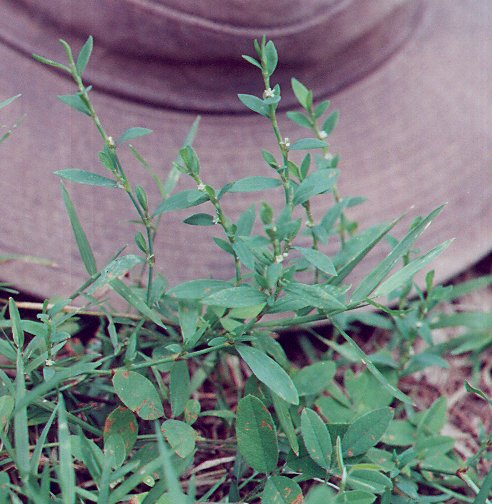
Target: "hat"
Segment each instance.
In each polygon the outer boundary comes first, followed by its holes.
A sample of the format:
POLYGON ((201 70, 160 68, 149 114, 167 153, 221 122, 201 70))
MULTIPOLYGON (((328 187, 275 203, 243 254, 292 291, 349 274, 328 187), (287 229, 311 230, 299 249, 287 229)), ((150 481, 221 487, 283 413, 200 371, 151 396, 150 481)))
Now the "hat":
MULTIPOLYGON (((57 39, 66 39, 77 52, 90 34, 96 45, 84 76, 92 87, 91 98, 109 134, 116 138, 130 127, 141 126, 153 129, 153 135, 134 141, 137 148, 159 174, 165 178, 197 113, 202 117, 194 146, 200 158, 203 181, 218 188, 231 181, 251 175, 274 175, 261 157, 262 148, 275 152, 276 140, 268 120, 245 108, 236 93, 263 95, 261 73, 240 56, 254 53, 252 40, 265 34, 277 47, 280 62, 271 82, 280 84, 282 97, 278 112, 281 134, 293 140, 306 136, 306 130, 288 120, 285 112, 299 107, 289 82, 292 76, 314 91, 315 101, 329 98, 342 119, 328 140, 331 151, 340 155, 339 191, 344 197, 365 196, 368 202, 350 209, 350 217, 365 227, 391 219, 410 210, 406 223, 447 201, 447 207, 417 244, 423 250, 452 237, 456 240, 440 259, 436 271, 437 280, 446 280, 478 260, 491 249, 492 57, 492 8, 489 0, 457 0, 450 2, 407 0, 224 0, 69 0, 5 0, 0 8, 0 101, 21 92, 22 97, 0 112, 3 124, 11 124, 26 113, 14 136, 0 146, 0 255, 25 254, 49 259, 57 266, 15 261, 0 263, 0 278, 25 291, 44 297, 70 294, 87 278, 65 209, 55 170, 72 167, 106 174, 97 156, 104 144, 89 119, 55 98, 76 91, 67 75, 33 61, 32 52, 63 62, 65 54, 57 39)), ((193 212, 186 211, 164 214, 156 243, 157 268, 174 284, 196 278, 228 278, 234 274, 230 260, 211 238, 221 235, 215 227, 202 228, 181 223, 193 212)), ((133 251, 134 213, 123 192, 66 183, 101 269, 125 243, 133 251)), ((160 196, 150 177, 125 146, 120 149, 128 176, 146 188, 152 209, 160 203, 160 196)), ((253 203, 259 204, 266 196, 261 193, 237 193, 223 198, 227 209, 236 217, 253 203)), ((360 268, 359 275, 369 270, 388 250, 383 246, 360 268)), ((327 194, 314 202, 318 216, 333 203, 327 194)), ((191 180, 182 175, 177 190, 195 187, 191 180)), ((281 189, 269 196, 283 200, 281 189)))

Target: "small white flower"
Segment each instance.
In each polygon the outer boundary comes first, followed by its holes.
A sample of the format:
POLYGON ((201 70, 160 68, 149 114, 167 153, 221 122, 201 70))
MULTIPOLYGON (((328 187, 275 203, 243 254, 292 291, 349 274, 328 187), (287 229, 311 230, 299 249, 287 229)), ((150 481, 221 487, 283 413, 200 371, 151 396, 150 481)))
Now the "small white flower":
POLYGON ((332 153, 328 152, 324 154, 324 158, 329 161, 332 161, 334 157, 334 155, 332 153))
POLYGON ((201 183, 197 185, 197 189, 200 191, 204 191, 205 189, 205 184, 201 183))
POLYGON ((283 254, 281 255, 279 255, 275 256, 275 263, 277 263, 278 264, 283 262, 284 258, 283 254))
POLYGON ((328 135, 326 131, 325 130, 321 130, 319 133, 319 135, 320 139, 324 139, 328 137, 328 135))
POLYGON ((309 221, 306 221, 305 224, 306 227, 311 228, 313 227, 313 223, 309 221))
POLYGON ((221 221, 219 221, 219 217, 217 216, 215 216, 212 221, 214 225, 215 224, 217 224, 221 221))
POLYGON ((263 98, 265 99, 269 98, 273 98, 275 95, 274 96, 274 92, 270 87, 263 92, 263 98))
POLYGON ((109 136, 108 138, 108 142, 109 146, 114 147, 116 144, 112 136, 109 136))
POLYGON ((45 366, 49 367, 54 365, 55 363, 56 362, 51 359, 47 359, 45 362, 45 366))
POLYGON ((285 252, 281 255, 285 258, 289 257, 288 256, 288 252, 285 252))
POLYGON ((287 137, 285 137, 283 141, 280 142, 284 147, 289 148, 291 144, 290 139, 287 137))

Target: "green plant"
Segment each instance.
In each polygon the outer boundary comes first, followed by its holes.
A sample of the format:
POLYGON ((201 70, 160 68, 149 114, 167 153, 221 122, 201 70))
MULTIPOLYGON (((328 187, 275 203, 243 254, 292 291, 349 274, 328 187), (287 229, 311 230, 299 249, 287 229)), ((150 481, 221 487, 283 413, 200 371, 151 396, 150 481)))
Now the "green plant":
POLYGON ((401 240, 388 236, 400 219, 361 231, 349 217, 350 207, 362 203, 361 198, 342 198, 336 186, 340 171, 326 140, 337 123, 338 113, 327 115, 329 100, 314 105, 312 92, 295 78, 291 85, 303 111, 288 112, 289 119, 309 130, 308 137, 291 142, 281 131, 276 112, 281 98, 279 86, 271 82, 278 60, 274 43, 255 40, 256 58, 243 57, 261 70, 265 89, 262 97, 238 95, 245 105, 271 122, 279 153, 262 152, 270 176, 245 177, 219 188, 209 185, 192 144, 199 122, 195 121, 166 182, 160 178, 132 145, 134 156, 158 185, 162 199, 152 203, 141 185, 132 183, 117 153, 129 141, 152 132, 145 128, 131 128, 115 141, 99 120, 82 77, 93 49, 90 37, 76 59, 65 41, 68 65, 35 55, 38 60, 72 75, 78 92, 58 98, 92 119, 102 138, 101 162, 109 177, 79 169, 62 169, 55 173, 64 180, 126 193, 145 231, 134 236, 142 256, 120 252, 103 268, 98 266, 71 197, 62 183, 62 194, 89 279, 67 299, 45 301, 34 321, 18 309, 28 307, 11 299, 2 309, 0 351, 6 362, 0 372, 1 451, 0 502, 126 502, 254 502, 325 503, 487 502, 491 477, 486 477, 482 491, 476 464, 463 462, 454 450, 455 440, 440 433, 446 422, 446 399, 440 397, 426 410, 416 411, 412 399, 399 388, 400 380, 431 365, 446 366, 445 355, 461 347, 433 344, 432 329, 451 322, 435 312, 441 302, 452 299, 452 289, 434 286, 432 272, 427 274, 425 292, 412 279, 449 245, 448 241, 419 256, 413 249, 416 240, 441 211, 442 207, 415 221, 401 240), (224 236, 215 243, 230 256, 236 274, 231 280, 197 279, 168 288, 164 278, 156 273, 154 241, 163 213, 206 205, 209 211, 191 214, 184 222, 189 225, 220 226, 224 236), (238 192, 283 190, 284 206, 276 215, 268 201, 251 207, 235 219, 226 214, 221 201, 238 192), (359 321, 388 329, 390 346, 366 354, 351 335, 359 321), (392 250, 353 290, 344 280, 385 237, 392 250), (106 285, 130 304, 129 313, 115 313, 95 292, 106 285), (278 330, 303 327, 297 359, 289 358, 278 330), (93 347, 78 342, 89 316, 98 320, 93 347), (333 204, 318 222, 311 211, 318 198, 333 197, 333 204), (122 281, 125 274, 144 265, 147 281, 122 281), (329 257, 322 250, 329 237, 338 237, 339 253, 329 257), (188 176, 195 188, 173 192, 179 175, 188 176), (355 311, 368 303, 380 308, 381 314, 355 311), (295 245, 302 233, 311 237, 311 248, 295 245), (314 323, 331 323, 332 335, 323 334, 314 323), (415 342, 424 340, 427 349, 415 355, 415 342), (394 309, 380 303, 386 297, 397 302, 394 309), (308 152, 296 162, 295 152, 308 152), (391 274, 398 261, 403 267, 391 274))

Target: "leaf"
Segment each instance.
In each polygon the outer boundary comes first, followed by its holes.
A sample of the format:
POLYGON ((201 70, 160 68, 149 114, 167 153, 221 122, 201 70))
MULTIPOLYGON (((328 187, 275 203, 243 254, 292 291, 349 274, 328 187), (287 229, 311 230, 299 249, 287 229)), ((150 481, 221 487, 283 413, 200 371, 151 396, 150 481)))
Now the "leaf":
POLYGON ((372 504, 376 500, 376 496, 370 493, 358 490, 353 491, 345 491, 338 495, 334 501, 334 504, 372 504))
POLYGON ((347 483, 356 490, 368 491, 374 493, 382 494, 388 489, 392 489, 393 485, 391 480, 380 472, 372 470, 358 469, 360 470, 353 470, 348 474, 347 483))
POLYGON ((54 174, 64 179, 69 180, 73 182, 81 184, 101 187, 116 188, 120 187, 116 181, 107 177, 102 176, 96 173, 91 172, 79 169, 64 169, 53 172, 54 174))
POLYGON ((314 196, 331 191, 336 183, 339 175, 339 171, 334 169, 327 170, 319 170, 307 176, 295 190, 293 201, 294 205, 298 205, 304 203, 314 196))
POLYGON ((471 385, 466 379, 465 381, 465 388, 467 392, 472 393, 483 399, 489 403, 492 407, 492 399, 490 398, 480 389, 471 385))
POLYGON ((165 200, 161 202, 155 212, 154 217, 167 212, 184 209, 197 206, 209 200, 208 195, 197 189, 193 189, 189 190, 185 190, 174 194, 170 196, 165 200))
POLYGON ((310 306, 327 311, 334 311, 346 309, 346 305, 341 302, 331 293, 320 286, 314 285, 303 284, 296 282, 291 282, 284 287, 286 292, 295 299, 296 297, 301 303, 303 305, 298 308, 310 306))
POLYGON ((284 476, 275 476, 268 479, 262 494, 262 504, 302 504, 304 500, 301 488, 294 480, 284 476))
POLYGON ((294 376, 293 381, 300 396, 315 395, 323 392, 335 376, 336 366, 333 361, 321 361, 303 368, 294 376))
POLYGON ((322 129, 327 135, 330 135, 336 126, 338 122, 339 118, 339 113, 338 111, 334 111, 334 112, 330 114, 323 124, 322 129))
POLYGON ((190 387, 190 376, 187 362, 182 360, 175 363, 171 369, 170 374, 170 402, 173 416, 176 417, 183 413, 190 395, 191 390, 190 387))
POLYGON ((366 276, 352 295, 352 302, 358 302, 368 297, 377 287, 392 269, 396 263, 409 249, 431 223, 441 212, 444 206, 440 206, 424 218, 407 233, 407 234, 377 266, 366 276))
POLYGON ((432 261, 444 251, 451 244, 453 240, 448 240, 428 252, 424 255, 412 261, 382 283, 374 292, 374 296, 383 296, 388 294, 409 280, 419 271, 432 261))
POLYGON ((289 404, 274 393, 272 391, 271 396, 273 404, 277 417, 290 445, 293 452, 297 455, 299 454, 299 446, 296 434, 291 415, 289 409, 289 404))
POLYGON ((87 65, 91 55, 93 48, 93 37, 89 36, 87 40, 81 49, 76 62, 76 67, 78 74, 82 77, 87 65))
POLYGON ((429 409, 426 410, 421 417, 417 427, 417 431, 419 434, 424 433, 427 435, 434 435, 439 434, 447 422, 447 410, 448 412, 447 400, 445 396, 443 396, 436 400, 429 409))
POLYGON ((161 399, 154 385, 144 376, 136 372, 122 369, 118 369, 115 373, 112 380, 115 391, 121 401, 141 418, 145 420, 154 420, 164 415, 164 412, 161 399))
POLYGON ((238 94, 238 97, 243 104, 248 108, 253 111, 265 117, 269 117, 269 106, 266 104, 259 98, 253 95, 245 94, 238 94))
POLYGON ((377 444, 387 429, 393 417, 393 411, 389 408, 382 408, 370 412, 358 418, 349 427, 342 440, 342 446, 343 454, 349 457, 353 457, 364 453, 370 448, 377 444))
POLYGON ((278 62, 278 56, 276 48, 273 41, 269 41, 265 46, 264 53, 266 60, 266 67, 269 77, 273 74, 277 66, 278 62))
POLYGON ((14 407, 14 400, 12 396, 8 395, 4 395, 0 397, 0 431, 3 431, 8 424, 14 407))
POLYGON ((9 298, 9 313, 12 325, 12 333, 14 342, 18 349, 22 350, 24 347, 24 331, 22 327, 22 323, 18 309, 16 304, 13 298, 9 298))
POLYGON ((141 127, 132 127, 125 131, 122 136, 118 139, 117 144, 123 144, 123 143, 133 139, 149 135, 153 133, 153 130, 147 128, 141 127))
POLYGON ((482 482, 480 490, 472 504, 486 504, 488 499, 489 494, 492 488, 492 470, 489 470, 489 472, 482 482))
POLYGON ((297 99, 303 108, 308 109, 308 100, 309 90, 299 81, 295 78, 291 78, 291 84, 292 88, 297 99))
POLYGON ((29 444, 29 438, 27 404, 21 404, 26 395, 24 360, 22 351, 19 347, 17 350, 16 373, 15 381, 16 389, 15 399, 14 430, 15 454, 15 463, 20 474, 23 478, 27 478, 30 467, 29 444))
POLYGON ((286 115, 293 122, 303 127, 310 128, 313 126, 313 125, 310 119, 300 112, 294 111, 288 111, 286 115))
POLYGON ((126 454, 128 456, 135 444, 138 433, 138 424, 135 415, 127 408, 119 406, 108 415, 105 421, 103 433, 105 443, 108 438, 113 435, 119 435, 123 441, 126 454))
POLYGON ((195 449, 196 432, 191 426, 184 422, 175 420, 167 420, 161 424, 161 431, 166 440, 177 455, 182 458, 185 458, 192 454, 195 449))
POLYGON ((325 141, 314 138, 304 138, 296 141, 290 146, 289 150, 309 150, 314 149, 325 148, 329 146, 325 141))
POLYGON ((168 290, 166 294, 179 299, 190 300, 199 300, 212 294, 231 287, 231 283, 223 280, 207 279, 198 279, 180 284, 168 290))
POLYGON ((275 178, 259 176, 250 176, 236 181, 229 185, 226 192, 230 192, 234 193, 241 192, 253 192, 266 190, 278 187, 282 185, 281 180, 275 178))
POLYGON ((94 255, 87 237, 83 229, 70 196, 62 182, 61 186, 64 202, 72 227, 79 250, 82 259, 88 274, 92 276, 97 273, 97 267, 94 255))
POLYGON ((143 315, 160 327, 165 329, 165 326, 161 320, 159 314, 148 306, 133 290, 120 280, 117 277, 109 281, 111 288, 127 301, 132 306, 138 310, 143 315))
POLYGON ((238 449, 241 454, 249 465, 255 470, 262 473, 270 473, 276 469, 278 460, 278 445, 275 425, 272 417, 264 405, 261 400, 251 395, 249 395, 239 401, 237 409, 236 432, 238 449))
POLYGON ((201 311, 201 306, 197 302, 189 301, 179 301, 178 308, 179 322, 183 341, 185 345, 192 340, 192 338, 196 331, 201 311))
POLYGON ((247 55, 242 55, 242 59, 243 57, 246 61, 255 66, 261 70, 262 68, 260 63, 255 59, 247 55))
POLYGON ((74 109, 90 117, 91 113, 88 107, 79 94, 75 94, 73 95, 59 95, 58 98, 64 103, 68 105, 74 109))
POLYGON ((281 398, 291 404, 299 405, 299 399, 297 391, 289 375, 282 369, 278 363, 262 352, 254 347, 243 345, 236 345, 236 349, 258 380, 263 383, 281 398))
POLYGON ((12 103, 14 101, 22 95, 20 94, 13 96, 1 102, 0 103, 0 110, 12 103))
POLYGON ((101 271, 100 275, 94 283, 90 287, 87 292, 90 294, 94 294, 96 290, 102 287, 115 278, 120 278, 127 274, 132 269, 136 266, 144 263, 145 261, 142 257, 132 254, 128 254, 117 258, 113 260, 101 271))
POLYGON ((185 224, 199 226, 212 226, 216 223, 213 216, 209 214, 203 213, 198 213, 190 216, 183 221, 185 224))
POLYGON ((62 499, 64 504, 73 504, 75 501, 75 473, 72 458, 72 453, 69 428, 68 430, 67 414, 63 397, 60 392, 58 403, 58 426, 59 458, 58 476, 60 481, 60 485, 62 492, 62 499))
POLYGON ((228 308, 236 308, 256 306, 266 303, 266 295, 255 288, 247 285, 243 285, 245 286, 233 287, 221 290, 208 296, 201 300, 202 303, 211 306, 216 306, 228 308))
POLYGON ((332 444, 330 435, 325 424, 316 412, 306 407, 301 414, 301 433, 308 453, 312 460, 320 466, 328 471, 331 465, 332 444))
POLYGON ((312 249, 295 246, 293 248, 301 252, 308 262, 309 262, 319 270, 331 276, 338 275, 331 259, 323 253, 318 250, 312 249))

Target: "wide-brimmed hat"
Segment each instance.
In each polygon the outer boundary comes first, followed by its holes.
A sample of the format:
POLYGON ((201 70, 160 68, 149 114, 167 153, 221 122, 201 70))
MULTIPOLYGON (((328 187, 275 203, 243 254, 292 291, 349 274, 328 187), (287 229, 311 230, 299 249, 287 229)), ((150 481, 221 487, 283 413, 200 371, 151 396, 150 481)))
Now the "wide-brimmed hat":
MULTIPOLYGON (((261 156, 261 149, 275 150, 276 141, 269 121, 245 108, 236 93, 263 94, 260 72, 241 58, 242 53, 254 55, 252 40, 265 34, 278 48, 279 65, 272 79, 282 90, 279 118, 281 133, 292 140, 306 136, 306 131, 288 120, 284 112, 298 108, 289 82, 293 76, 314 91, 315 100, 329 98, 342 119, 328 141, 332 152, 340 154, 340 195, 368 197, 366 203, 351 209, 350 216, 364 227, 410 212, 406 223, 447 201, 447 207, 418 243, 422 251, 451 237, 456 239, 440 260, 436 272, 438 280, 449 279, 492 249, 491 215, 492 203, 492 6, 488 0, 457 0, 450 2, 407 0, 202 0, 50 0, 5 0, 0 7, 0 101, 21 92, 22 97, 0 112, 3 124, 11 124, 26 113, 14 136, 0 146, 0 255, 25 254, 51 259, 56 267, 17 261, 0 263, 0 279, 39 296, 65 295, 76 289, 86 278, 54 171, 70 167, 106 174, 97 157, 104 144, 89 119, 55 98, 76 91, 68 76, 32 60, 31 52, 63 61, 62 37, 78 51, 89 35, 94 35, 95 49, 85 74, 93 102, 108 132, 116 138, 131 126, 149 127, 155 133, 134 143, 156 171, 165 178, 197 113, 203 116, 194 145, 201 160, 203 180, 217 187, 247 175, 273 175, 261 156)), ((212 240, 218 230, 181 224, 192 211, 164 215, 156 246, 157 266, 172 284, 194 278, 231 276, 230 261, 212 240)), ((101 268, 127 242, 131 251, 135 229, 131 205, 123 193, 102 188, 67 185, 101 268)), ((129 152, 122 157, 131 179, 145 185, 154 209, 160 202, 159 193, 144 169, 129 152)), ((234 216, 265 195, 237 193, 223 202, 234 216)), ((317 215, 333 203, 329 196, 315 199, 317 215)), ((366 271, 382 256, 375 253, 362 269, 366 271)), ((182 177, 178 189, 193 188, 192 181, 182 177)))

